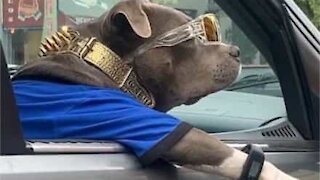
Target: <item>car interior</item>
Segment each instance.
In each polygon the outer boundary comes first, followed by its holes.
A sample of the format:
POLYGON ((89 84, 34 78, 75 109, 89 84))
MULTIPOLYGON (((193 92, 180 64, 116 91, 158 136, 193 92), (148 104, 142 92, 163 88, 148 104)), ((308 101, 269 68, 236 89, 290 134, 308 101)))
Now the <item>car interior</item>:
MULTIPOLYGON (((285 22, 290 22, 287 16, 283 14, 278 16, 285 18, 276 21, 263 19, 265 14, 282 13, 281 11, 271 12, 269 8, 265 8, 273 1, 243 1, 235 2, 231 0, 216 0, 221 7, 236 21, 238 26, 242 29, 246 29, 246 33, 264 53, 268 62, 279 78, 280 79, 268 79, 275 83, 281 85, 281 94, 275 94, 284 98, 285 108, 289 116, 275 117, 257 126, 259 127, 220 133, 212 133, 212 136, 217 137, 229 145, 239 149, 250 143, 260 146, 273 162, 284 165, 291 164, 294 166, 299 162, 305 165, 309 163, 311 167, 316 160, 319 168, 319 162, 312 153, 318 151, 319 147, 319 133, 319 121, 309 122, 310 117, 306 116, 308 111, 313 111, 312 107, 312 103, 318 103, 316 107, 319 107, 318 97, 314 97, 314 102, 307 102, 307 95, 308 85, 304 82, 300 82, 301 76, 296 71, 295 67, 303 67, 303 63, 293 61, 288 52, 284 52, 291 45, 284 32, 298 32, 298 29, 291 29, 288 24, 283 25, 282 21, 285 22), (270 12, 261 12, 264 8, 270 12), (303 154, 303 158, 294 153, 303 154), (260 6, 264 7, 263 8, 256 8, 260 6), (282 60, 280 64, 278 60, 282 60), (312 133, 309 129, 313 129, 312 133)), ((91 165, 101 164, 105 167, 105 159, 111 170, 120 170, 111 168, 116 167, 139 167, 131 157, 127 156, 128 152, 124 147, 117 143, 108 141, 96 141, 81 139, 54 139, 50 140, 32 139, 24 139, 22 128, 19 117, 9 73, 7 66, 11 59, 8 55, 7 62, 0 39, 1 82, 0 139, 0 156, 6 157, 12 155, 32 155, 32 158, 39 155, 43 155, 52 154, 49 164, 54 164, 51 160, 67 158, 59 156, 62 154, 72 156, 79 154, 91 156, 98 155, 91 158, 91 165), (105 154, 110 155, 103 158, 99 157, 105 154), (104 161, 102 164, 96 163, 99 160, 104 161), (115 155, 118 157, 111 157, 115 155)), ((83 158, 85 166, 83 173, 89 176, 88 169, 88 159, 83 158)), ((56 162, 56 166, 64 170, 67 168, 56 162)), ((77 161, 73 161, 73 156, 68 159, 77 167, 77 161)), ((16 165, 24 168, 29 167, 31 163, 27 160, 27 166, 16 165)), ((51 173, 57 176, 65 176, 57 172, 51 173)), ((80 177, 79 173, 69 172, 76 176, 80 177)), ((294 23, 299 25, 302 21, 297 21, 294 23)), ((40 157, 39 162, 46 162, 40 157)), ((297 36, 298 40, 306 38, 297 36)), ((317 59, 315 52, 312 58, 317 59)), ((319 110, 314 117, 318 118, 319 110)), ((43 171, 47 173, 47 170, 45 166, 43 171)), ((96 171, 101 178, 101 172, 96 171)), ((191 176, 191 174, 186 173, 186 176, 191 176)), ((299 46, 305 46, 302 42, 299 46)), ((298 72, 303 74, 303 70, 298 72)), ((13 159, 9 164, 17 159, 13 159)), ((218 132, 216 131, 206 131, 209 132, 218 132)), ((303 59, 309 59, 307 56, 303 59)), ((64 177, 61 179, 70 179, 64 177)), ((125 174, 120 171, 117 172, 125 174)))

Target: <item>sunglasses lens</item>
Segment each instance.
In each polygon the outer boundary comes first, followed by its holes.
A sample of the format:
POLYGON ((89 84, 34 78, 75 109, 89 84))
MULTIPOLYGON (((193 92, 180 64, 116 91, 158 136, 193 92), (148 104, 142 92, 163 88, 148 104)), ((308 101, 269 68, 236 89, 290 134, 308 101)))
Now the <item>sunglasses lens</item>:
POLYGON ((203 21, 204 25, 207 38, 210 41, 219 41, 219 37, 218 30, 219 32, 217 21, 215 17, 213 16, 215 15, 208 15, 203 17, 203 21))

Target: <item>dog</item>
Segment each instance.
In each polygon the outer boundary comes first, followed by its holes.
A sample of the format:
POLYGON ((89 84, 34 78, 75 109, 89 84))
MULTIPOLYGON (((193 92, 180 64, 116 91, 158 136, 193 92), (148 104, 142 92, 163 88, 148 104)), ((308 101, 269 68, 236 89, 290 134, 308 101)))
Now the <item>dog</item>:
MULTIPOLYGON (((240 52, 238 47, 220 42, 215 42, 208 44, 203 44, 196 38, 192 38, 172 46, 166 46, 155 48, 151 48, 133 58, 129 58, 138 48, 171 30, 190 22, 192 19, 183 13, 171 8, 152 3, 146 0, 130 0, 120 2, 109 11, 93 21, 78 26, 73 28, 83 37, 94 37, 120 57, 123 61, 127 60, 132 66, 134 71, 139 79, 139 83, 152 94, 154 102, 153 109, 159 112, 166 112, 174 107, 184 104, 193 104, 206 95, 216 92, 226 87, 236 79, 241 68, 239 56, 240 52)), ((166 147, 167 151, 162 152, 160 156, 167 160, 189 168, 209 173, 218 174, 233 179, 239 179, 242 173, 247 154, 228 146, 215 137, 210 136, 202 130, 190 127, 170 147, 166 147)), ((67 83, 88 85, 98 87, 118 88, 111 78, 102 71, 72 54, 58 54, 51 56, 44 56, 23 66, 14 77, 14 81, 26 79, 39 79, 67 83)), ((296 179, 284 173, 269 162, 265 162, 259 179, 296 179)))

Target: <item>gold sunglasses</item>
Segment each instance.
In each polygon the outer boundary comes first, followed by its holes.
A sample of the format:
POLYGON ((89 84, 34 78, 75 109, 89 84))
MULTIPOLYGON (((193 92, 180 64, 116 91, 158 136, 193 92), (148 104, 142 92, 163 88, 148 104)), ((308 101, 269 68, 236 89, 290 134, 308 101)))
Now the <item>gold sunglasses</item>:
POLYGON ((213 42, 220 42, 221 38, 219 30, 219 25, 217 20, 214 14, 204 14, 189 22, 183 25, 169 31, 157 37, 153 40, 144 44, 126 58, 130 63, 136 57, 153 48, 162 47, 170 47, 194 38, 196 38, 205 45, 209 45, 213 42))

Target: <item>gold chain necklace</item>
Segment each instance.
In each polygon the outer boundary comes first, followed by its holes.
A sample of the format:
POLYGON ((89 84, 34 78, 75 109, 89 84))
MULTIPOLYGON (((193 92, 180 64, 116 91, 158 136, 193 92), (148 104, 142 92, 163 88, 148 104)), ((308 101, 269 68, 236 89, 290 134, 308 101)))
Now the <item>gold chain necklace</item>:
POLYGON ((41 43, 39 55, 41 57, 58 54, 68 53, 73 54, 91 65, 95 66, 108 76, 117 86, 121 90, 132 95, 141 102, 152 109, 155 105, 155 100, 151 92, 146 89, 138 82, 136 73, 133 70, 132 66, 129 65, 122 61, 120 57, 110 49, 102 44, 97 39, 93 37, 89 38, 85 38, 81 37, 79 32, 71 30, 65 27, 63 27, 61 32, 57 32, 50 37, 46 38, 44 42, 41 43))

